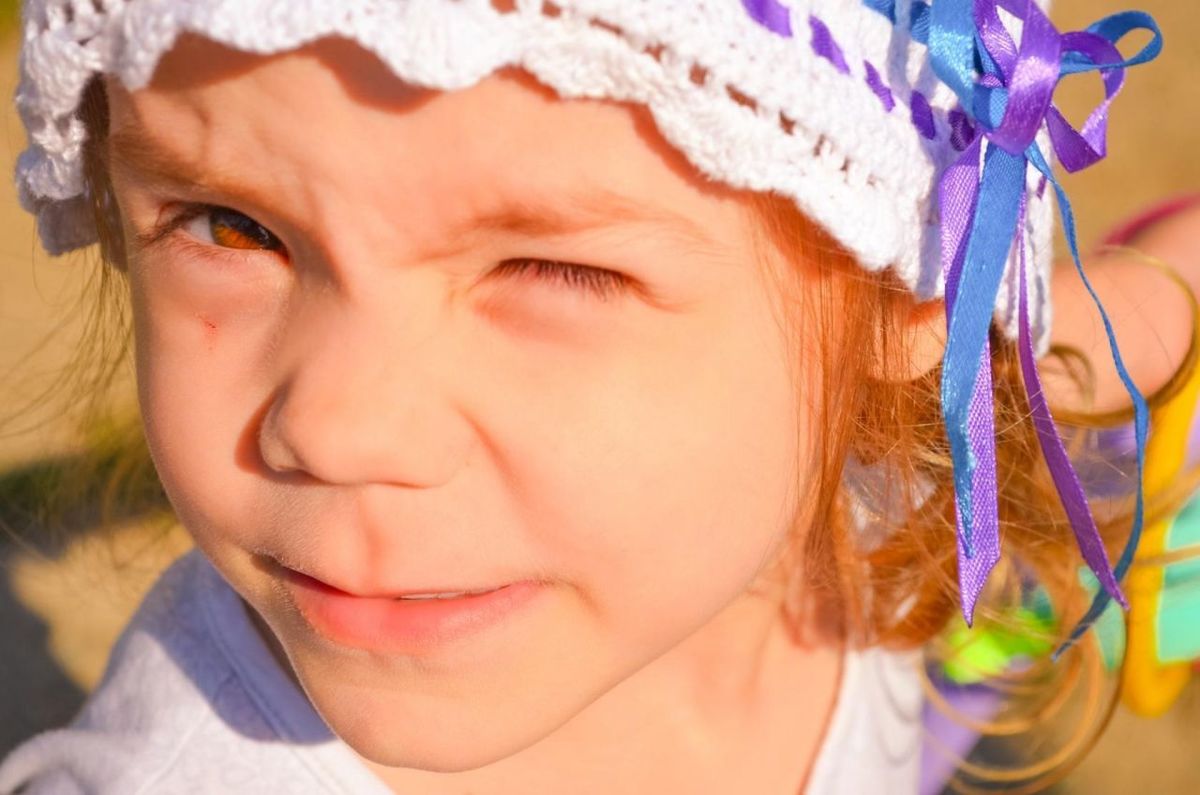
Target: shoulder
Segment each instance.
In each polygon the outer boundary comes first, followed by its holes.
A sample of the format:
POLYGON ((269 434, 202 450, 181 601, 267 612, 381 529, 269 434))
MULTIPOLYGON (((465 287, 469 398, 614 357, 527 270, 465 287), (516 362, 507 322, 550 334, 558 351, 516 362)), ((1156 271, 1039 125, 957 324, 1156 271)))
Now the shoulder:
POLYGON ((156 583, 115 645, 103 678, 70 726, 37 735, 13 751, 0 766, 0 792, 45 793, 152 793, 200 795, 268 788, 297 793, 344 792, 337 769, 353 763, 299 692, 290 684, 253 631, 236 594, 197 550, 178 559, 156 583))

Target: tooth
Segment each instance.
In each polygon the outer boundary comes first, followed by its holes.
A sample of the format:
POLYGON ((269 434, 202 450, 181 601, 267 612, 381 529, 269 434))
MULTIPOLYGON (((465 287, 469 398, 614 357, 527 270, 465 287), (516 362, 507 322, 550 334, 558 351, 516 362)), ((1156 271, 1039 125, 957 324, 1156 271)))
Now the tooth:
POLYGON ((464 592, 453 592, 430 594, 414 594, 398 597, 399 599, 412 600, 445 599, 455 598, 468 595, 476 595, 488 593, 496 589, 485 589, 481 590, 464 592))

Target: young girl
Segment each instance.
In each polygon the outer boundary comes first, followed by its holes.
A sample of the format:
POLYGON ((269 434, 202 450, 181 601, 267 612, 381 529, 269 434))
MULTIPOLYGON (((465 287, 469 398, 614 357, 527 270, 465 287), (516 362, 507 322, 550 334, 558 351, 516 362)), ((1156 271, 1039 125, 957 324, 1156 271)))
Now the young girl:
MULTIPOLYGON (((19 102, 32 142, 18 165, 18 187, 52 253, 96 243, 132 296, 140 413, 161 483, 197 547, 165 573, 117 644, 104 679, 71 727, 34 737, 0 766, 0 791, 118 793, 915 792, 939 786, 920 760, 923 702, 919 652, 955 615, 999 616, 1036 579, 1055 599, 1055 644, 1091 623, 1076 575, 1080 552, 1060 506, 1075 493, 1060 484, 1027 361, 1049 345, 1051 180, 1038 168, 1067 134, 1047 109, 1057 74, 1103 64, 1110 95, 1128 63, 1103 44, 1126 32, 1118 25, 1062 38, 1033 3, 798 1, 502 0, 312 3, 29 0, 19 102)), ((1155 392, 1182 363, 1188 343, 1189 304, 1164 276, 1114 258, 1103 296, 1127 340, 1163 338, 1160 353, 1129 360, 1133 381, 1155 392), (1165 332, 1129 310, 1150 297, 1160 304, 1165 332)), ((1104 601, 1128 566, 1081 535, 1104 601)), ((1120 383, 1099 375, 1091 411, 1130 403, 1120 383)), ((1078 321, 1054 340, 1092 352, 1094 328, 1078 321)), ((1072 380, 1046 376, 1050 397, 1080 408, 1072 380)), ((1120 516, 1111 529, 1117 551, 1138 517, 1120 516)))

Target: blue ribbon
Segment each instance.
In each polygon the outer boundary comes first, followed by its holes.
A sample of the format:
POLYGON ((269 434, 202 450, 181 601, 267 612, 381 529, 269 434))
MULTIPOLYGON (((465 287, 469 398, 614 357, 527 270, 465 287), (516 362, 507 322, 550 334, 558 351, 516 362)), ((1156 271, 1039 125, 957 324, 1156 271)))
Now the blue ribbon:
MULTIPOLYGON (((982 496, 994 512, 994 476, 988 492, 980 492, 979 467, 991 468, 988 456, 994 456, 994 438, 981 441, 979 423, 971 424, 973 402, 980 400, 981 364, 987 362, 988 338, 996 297, 1011 248, 1023 245, 1023 230, 1018 227, 1029 166, 1038 170, 1055 189, 1070 250, 1077 269, 1104 322, 1115 366, 1134 406, 1138 475, 1136 507, 1129 540, 1115 567, 1111 570, 1076 475, 1063 455, 1056 458, 1043 439, 1049 465, 1086 559, 1103 585, 1086 614, 1055 654, 1056 658, 1086 632, 1113 597, 1126 604, 1118 584, 1128 570, 1141 533, 1144 507, 1142 477, 1149 423, 1147 404, 1127 372, 1108 318, 1082 268, 1071 205, 1033 137, 1046 126, 1061 162, 1073 171, 1102 159, 1108 105, 1120 90, 1124 68, 1149 61, 1161 52, 1162 36, 1152 17, 1137 11, 1107 17, 1081 33, 1059 34, 1032 0, 936 0, 929 14, 928 46, 934 71, 954 92, 985 138, 984 163, 973 196, 963 196, 961 173, 953 176, 958 188, 948 189, 949 171, 942 192, 943 237, 969 219, 965 253, 946 251, 948 340, 944 358, 942 400, 954 469, 964 616, 970 624, 974 604, 993 561, 967 575, 961 568, 975 558, 979 532, 995 533, 995 516, 975 513, 982 496), (1107 98, 1078 133, 1069 126, 1051 103, 1054 88, 1063 76, 1087 71, 1103 71, 1107 98), (1135 57, 1123 60, 1114 45, 1129 32, 1141 29, 1151 31, 1154 39, 1135 57), (1003 8, 1023 21, 1022 41, 1018 49, 1001 23, 997 9, 1003 8)), ((978 147, 971 147, 962 158, 978 157, 978 147)), ((960 159, 957 169, 973 166, 960 159)))

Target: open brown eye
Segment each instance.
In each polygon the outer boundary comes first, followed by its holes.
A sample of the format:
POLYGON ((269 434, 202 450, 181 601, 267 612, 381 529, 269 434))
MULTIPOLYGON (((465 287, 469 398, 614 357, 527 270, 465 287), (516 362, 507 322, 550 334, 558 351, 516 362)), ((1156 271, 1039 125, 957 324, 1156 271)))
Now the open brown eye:
POLYGON ((226 208, 213 207, 208 213, 208 230, 215 245, 227 248, 258 250, 278 250, 282 248, 282 244, 276 236, 260 224, 242 213, 226 208))

